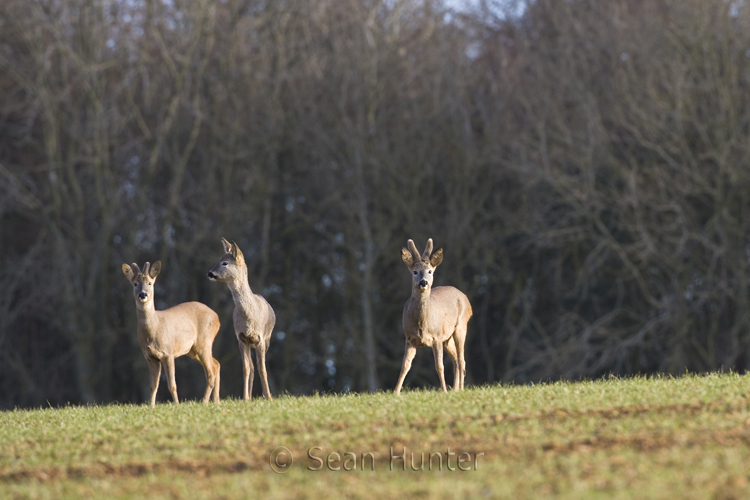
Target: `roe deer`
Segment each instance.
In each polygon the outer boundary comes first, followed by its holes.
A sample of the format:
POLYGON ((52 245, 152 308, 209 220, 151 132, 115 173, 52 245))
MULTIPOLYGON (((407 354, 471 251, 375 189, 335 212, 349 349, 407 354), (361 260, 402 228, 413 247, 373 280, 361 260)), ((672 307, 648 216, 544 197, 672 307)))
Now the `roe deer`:
POLYGON ((225 254, 216 265, 206 274, 210 280, 226 283, 232 294, 235 307, 233 313, 233 321, 243 363, 244 386, 243 393, 243 400, 249 400, 251 396, 254 374, 254 368, 251 356, 251 348, 255 349, 259 373, 261 380, 263 393, 268 400, 272 399, 268 383, 265 356, 270 344, 270 340, 276 319, 275 314, 271 306, 261 295, 253 294, 249 285, 247 267, 242 253, 235 242, 230 243, 222 237, 225 254))
POLYGON ((125 263, 121 266, 123 274, 133 285, 137 316, 137 333, 139 345, 149 365, 150 372, 151 406, 154 407, 162 365, 167 377, 169 390, 175 404, 179 404, 175 378, 174 359, 186 354, 203 366, 207 381, 207 386, 202 402, 207 403, 212 392, 214 402, 219 403, 220 373, 220 364, 212 355, 212 345, 220 327, 219 317, 211 308, 199 302, 186 302, 162 311, 155 310, 154 301, 154 282, 161 269, 161 261, 156 261, 152 266, 147 261, 142 272, 135 262, 132 267, 125 263))
POLYGON ((432 253, 433 241, 429 238, 424 253, 420 256, 413 241, 409 239, 407 243, 409 249, 402 248, 402 260, 412 273, 412 293, 404 307, 402 320, 406 344, 403 362, 395 393, 400 394, 404 379, 410 368, 418 347, 424 346, 431 347, 434 355, 436 368, 443 391, 447 392, 444 375, 443 358, 443 348, 447 351, 453 362, 455 375, 453 389, 459 390, 464 388, 465 367, 464 346, 467 330, 467 324, 472 314, 472 309, 467 296, 454 287, 448 286, 432 287, 434 269, 443 261, 443 248, 432 253))

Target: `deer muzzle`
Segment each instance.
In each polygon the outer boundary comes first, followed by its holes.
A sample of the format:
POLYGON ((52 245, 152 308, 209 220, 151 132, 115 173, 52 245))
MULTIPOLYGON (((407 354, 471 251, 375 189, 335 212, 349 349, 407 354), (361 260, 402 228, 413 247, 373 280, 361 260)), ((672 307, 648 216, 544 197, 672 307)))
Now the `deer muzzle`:
POLYGON ((422 279, 419 283, 419 287, 424 290, 425 289, 427 288, 429 284, 428 283, 426 279, 422 279))
POLYGON ((216 280, 217 278, 217 277, 213 272, 209 272, 208 271, 207 276, 210 280, 216 280))
POLYGON ((138 295, 138 297, 141 302, 145 302, 147 300, 148 296, 148 294, 144 292, 140 292, 138 295))

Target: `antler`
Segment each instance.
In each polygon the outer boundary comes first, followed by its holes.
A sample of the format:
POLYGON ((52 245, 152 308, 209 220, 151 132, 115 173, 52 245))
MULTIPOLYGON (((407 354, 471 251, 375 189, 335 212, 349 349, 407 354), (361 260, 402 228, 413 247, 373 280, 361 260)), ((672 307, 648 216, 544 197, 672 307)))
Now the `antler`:
POLYGON ((413 256, 414 260, 415 263, 420 260, 421 260, 421 258, 413 240, 409 239, 407 242, 407 246, 409 250, 413 256))
POLYGON ((136 270, 135 275, 136 276, 142 273, 139 267, 136 263, 132 263, 132 267, 136 270))
POLYGON ((422 256, 422 260, 427 261, 429 258, 432 252, 433 248, 433 239, 429 238, 424 252, 422 256))
POLYGON ((151 265, 150 262, 147 261, 144 265, 143 275, 150 276, 150 273, 149 275, 151 265))

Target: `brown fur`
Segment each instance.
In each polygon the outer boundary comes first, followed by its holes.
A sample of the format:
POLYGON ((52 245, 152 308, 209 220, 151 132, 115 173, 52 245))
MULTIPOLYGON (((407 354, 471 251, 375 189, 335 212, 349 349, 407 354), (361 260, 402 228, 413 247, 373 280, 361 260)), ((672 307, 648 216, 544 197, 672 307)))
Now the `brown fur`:
POLYGON ((433 270, 444 260, 442 247, 432 253, 433 241, 429 239, 424 252, 420 257, 413 240, 409 239, 407 243, 408 248, 402 248, 402 259, 412 274, 412 294, 405 304, 402 317, 406 346, 401 372, 395 390, 396 394, 400 393, 405 377, 410 369, 417 347, 431 347, 435 358, 435 364, 443 391, 447 391, 444 375, 443 356, 443 348, 447 351, 453 362, 455 374, 453 388, 458 391, 464 388, 465 367, 464 348, 468 322, 472 315, 472 309, 467 296, 454 287, 446 286, 432 288, 433 270))
POLYGON ((251 396, 254 374, 254 368, 251 356, 251 348, 255 349, 256 359, 264 396, 268 399, 272 399, 269 387, 265 360, 265 356, 270 344, 271 335, 276 321, 275 313, 269 303, 261 295, 253 294, 248 281, 248 272, 243 255, 236 243, 221 239, 226 253, 208 274, 209 279, 226 283, 232 294, 235 306, 233 317, 234 326, 243 362, 243 373, 244 377, 243 400, 249 400, 251 396))
POLYGON ((187 355, 202 364, 208 384, 202 402, 207 403, 212 392, 214 402, 219 403, 220 373, 220 364, 212 355, 212 345, 220 327, 219 316, 212 310, 200 302, 187 302, 162 311, 155 310, 153 292, 155 280, 161 269, 161 261, 156 261, 152 267, 147 261, 142 272, 135 263, 132 268, 128 264, 122 263, 122 272, 134 287, 137 317, 137 333, 139 345, 149 365, 151 393, 151 406, 154 407, 162 366, 167 376, 169 390, 175 404, 179 404, 175 380, 174 359, 183 355, 187 355))

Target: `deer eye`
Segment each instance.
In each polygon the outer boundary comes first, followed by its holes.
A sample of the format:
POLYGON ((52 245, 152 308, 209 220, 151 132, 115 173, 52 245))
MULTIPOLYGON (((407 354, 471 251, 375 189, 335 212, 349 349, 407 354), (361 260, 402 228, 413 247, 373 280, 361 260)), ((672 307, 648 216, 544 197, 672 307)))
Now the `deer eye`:
POLYGON ((432 270, 430 270, 429 269, 428 274, 432 274, 432 270))
POLYGON ((228 262, 222 262, 222 266, 228 266, 228 262))
POLYGON ((135 287, 137 287, 137 284, 135 283, 132 285, 135 287))

